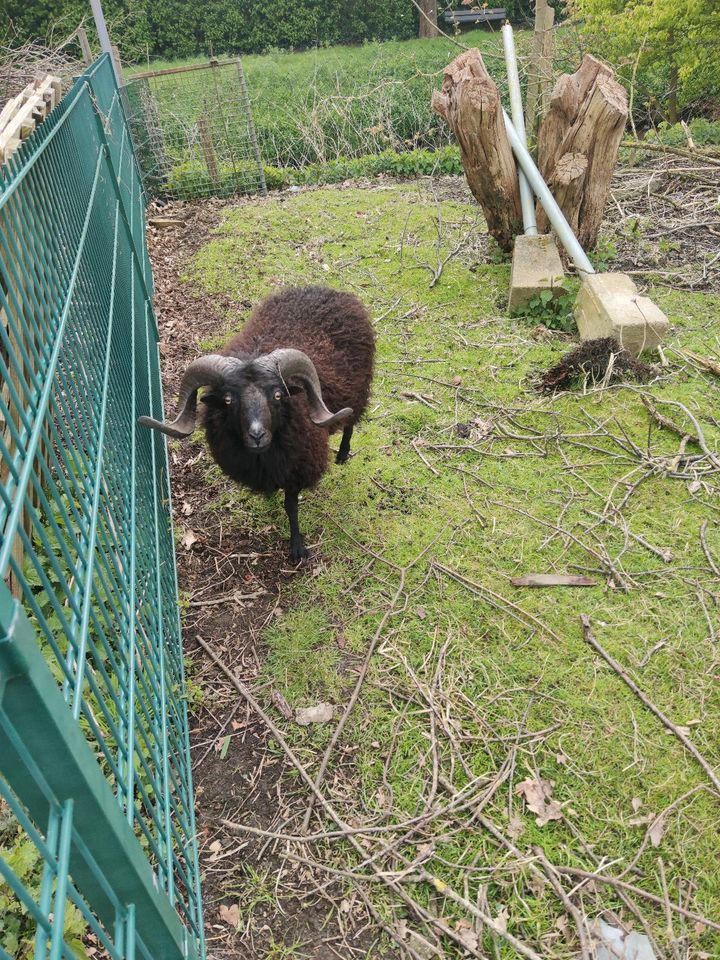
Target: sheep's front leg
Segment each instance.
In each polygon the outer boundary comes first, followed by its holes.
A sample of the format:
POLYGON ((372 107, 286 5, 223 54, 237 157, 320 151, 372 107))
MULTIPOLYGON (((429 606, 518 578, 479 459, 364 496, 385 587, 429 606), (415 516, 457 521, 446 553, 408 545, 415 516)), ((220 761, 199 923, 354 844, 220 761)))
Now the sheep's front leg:
POLYGON ((284 505, 289 520, 290 528, 290 551, 291 559, 297 562, 308 556, 308 552, 305 546, 303 535, 300 532, 298 520, 298 495, 299 491, 285 491, 284 505))
POLYGON ((345 428, 343 432, 340 446, 336 458, 336 464, 343 464, 348 460, 350 453, 350 445, 353 432, 353 425, 345 428))

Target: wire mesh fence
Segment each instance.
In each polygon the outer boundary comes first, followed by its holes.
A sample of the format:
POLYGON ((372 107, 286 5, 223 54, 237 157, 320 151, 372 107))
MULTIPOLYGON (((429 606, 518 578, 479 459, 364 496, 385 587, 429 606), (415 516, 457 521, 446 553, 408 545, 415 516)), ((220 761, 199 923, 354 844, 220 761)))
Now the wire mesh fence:
POLYGON ((79 81, 0 173, 0 960, 78 960, 93 946, 94 954, 118 960, 202 957, 204 950, 167 459, 163 440, 135 425, 139 414, 162 415, 156 326, 152 306, 152 277, 145 246, 142 192, 124 110, 108 57, 102 57, 79 81))
POLYGON ((266 186, 253 121, 252 110, 240 58, 136 74, 125 87, 130 121, 145 189, 148 196, 172 199, 192 199, 211 196, 224 197, 236 194, 266 194, 266 186))

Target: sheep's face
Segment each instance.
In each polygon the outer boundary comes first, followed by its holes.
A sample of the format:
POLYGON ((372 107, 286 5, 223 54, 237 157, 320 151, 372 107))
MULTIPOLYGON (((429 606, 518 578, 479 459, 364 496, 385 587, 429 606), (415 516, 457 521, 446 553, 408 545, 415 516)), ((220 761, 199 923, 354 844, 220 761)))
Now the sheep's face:
POLYGON ((250 365, 233 377, 202 395, 202 402, 216 411, 213 418, 216 424, 221 420, 223 430, 230 432, 250 452, 260 454, 270 447, 274 434, 287 418, 287 404, 289 397, 295 390, 287 386, 279 377, 275 377, 265 371, 255 371, 250 365))

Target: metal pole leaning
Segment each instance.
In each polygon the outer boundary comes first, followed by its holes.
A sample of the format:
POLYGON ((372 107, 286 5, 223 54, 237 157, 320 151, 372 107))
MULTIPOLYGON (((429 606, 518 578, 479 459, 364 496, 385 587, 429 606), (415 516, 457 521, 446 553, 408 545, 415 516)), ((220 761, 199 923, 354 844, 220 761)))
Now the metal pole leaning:
MULTIPOLYGON (((527 146, 526 134, 516 52, 514 42, 513 28, 509 23, 505 23, 502 28, 502 33, 510 98, 512 123, 523 145, 527 146)), ((534 195, 523 172, 519 169, 518 174, 523 223, 525 235, 530 236, 537 236, 534 195)))
POLYGON ((507 134, 512 149, 518 163, 537 198, 542 205, 554 230, 580 274, 594 274, 595 270, 577 239, 537 168, 529 152, 518 135, 508 114, 503 110, 507 134))
POLYGON ((118 87, 122 87, 123 83, 115 57, 112 45, 109 36, 101 0, 90 0, 91 7, 101 48, 101 50, 109 55, 118 87))

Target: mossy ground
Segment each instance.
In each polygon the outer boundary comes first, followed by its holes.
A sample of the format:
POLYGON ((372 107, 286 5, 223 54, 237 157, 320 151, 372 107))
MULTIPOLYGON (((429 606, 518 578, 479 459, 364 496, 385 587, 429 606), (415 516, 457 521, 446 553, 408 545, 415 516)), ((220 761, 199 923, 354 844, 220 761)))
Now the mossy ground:
MULTIPOLYGON (((710 448, 718 448, 718 382, 680 361, 673 348, 718 353, 717 298, 658 287, 650 292, 671 320, 670 365, 649 388, 626 385, 553 397, 537 395, 531 378, 573 345, 566 336, 543 335, 506 316, 509 264, 489 262, 487 237, 474 205, 429 184, 392 184, 378 187, 308 191, 229 208, 212 240, 195 256, 187 283, 238 305, 206 348, 215 348, 245 320, 248 305, 282 284, 324 283, 356 291, 372 311, 378 335, 377 371, 367 421, 355 437, 351 462, 331 469, 301 505, 301 524, 317 560, 283 587, 281 614, 264 631, 263 699, 279 689, 293 708, 328 700, 343 707, 355 682, 357 667, 399 585, 400 570, 417 558, 386 628, 328 774, 325 794, 354 822, 394 822, 448 801, 443 782, 459 790, 471 776, 507 774, 483 812, 529 856, 538 843, 552 863, 595 869, 600 861, 618 876, 641 855, 625 879, 663 897, 663 869, 670 898, 712 919, 720 918, 718 797, 698 788, 669 811, 658 847, 647 842, 645 814, 657 814, 709 780, 693 759, 583 640, 580 613, 589 615, 596 637, 717 768, 719 764, 718 584, 700 540, 703 523, 708 553, 720 564, 717 480, 671 478, 666 468, 680 438, 652 424, 638 392, 683 403, 700 422, 710 448), (514 790, 520 781, 539 775, 551 781, 564 818, 539 827, 514 790), (512 587, 508 578, 530 572, 589 573, 598 584, 588 589, 512 587), (461 252, 447 262, 432 289, 433 271, 462 238, 461 252), (476 590, 448 577, 438 564, 480 586, 476 590)), ((576 956, 574 932, 564 933, 562 905, 548 886, 544 889, 477 824, 447 820, 432 827, 434 851, 427 867, 474 902, 480 894, 494 917, 506 909, 509 929, 549 958, 576 956)), ((720 955, 720 936, 673 915, 674 953, 663 910, 635 897, 660 950, 686 958, 720 955)), ((281 499, 258 499, 228 484, 216 507, 228 525, 288 538, 281 499)), ((312 773, 334 725, 306 729, 278 720, 312 773)), ((590 917, 608 908, 638 927, 609 887, 597 886, 578 901, 590 917)), ((419 883, 412 894, 455 925, 465 914, 419 883)), ((378 884, 368 890, 385 918, 400 916, 399 908, 378 884)), ((326 862, 353 864, 353 852, 337 844, 325 851, 326 862)), ((658 404, 663 413, 688 426, 681 411, 658 404)), ((499 940, 497 956, 516 955, 499 940)))

